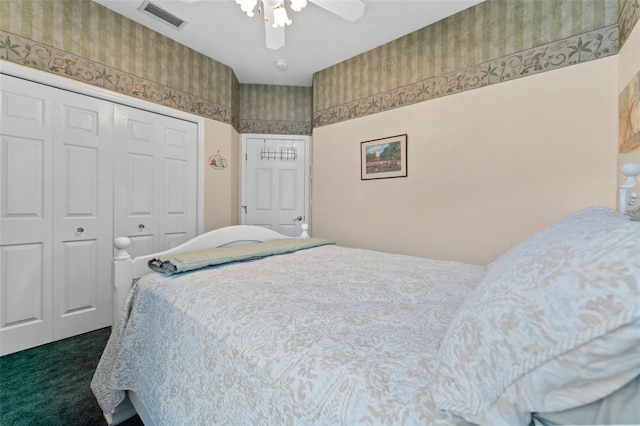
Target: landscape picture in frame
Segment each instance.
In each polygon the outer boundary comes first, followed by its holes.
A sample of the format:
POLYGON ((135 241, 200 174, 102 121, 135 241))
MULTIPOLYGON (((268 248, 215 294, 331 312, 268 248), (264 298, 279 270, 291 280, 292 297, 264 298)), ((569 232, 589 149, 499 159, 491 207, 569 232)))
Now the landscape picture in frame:
POLYGON ((640 95, 640 71, 631 81, 619 95, 619 154, 627 153, 639 147, 640 147, 640 115, 639 111, 640 95))
POLYGON ((361 142, 361 180, 380 179, 402 177, 407 177, 407 134, 395 136, 361 142))

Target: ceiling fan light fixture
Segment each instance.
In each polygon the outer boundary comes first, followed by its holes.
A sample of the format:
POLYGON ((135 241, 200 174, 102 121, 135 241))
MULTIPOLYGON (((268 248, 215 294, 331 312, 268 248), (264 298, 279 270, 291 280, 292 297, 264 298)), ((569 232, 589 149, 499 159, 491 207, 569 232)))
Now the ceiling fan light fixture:
POLYGON ((242 11, 246 13, 248 17, 253 17, 254 15, 253 11, 256 5, 258 0, 236 0, 236 3, 240 5, 242 11))
MULTIPOLYGON (((287 13, 287 8, 299 13, 310 2, 348 21, 354 22, 363 16, 365 6, 363 0, 290 0, 285 8, 285 2, 288 0, 234 0, 249 17, 254 17, 254 9, 258 6, 258 13, 262 14, 264 19, 266 48, 275 50, 279 49, 285 45, 284 36, 285 27, 292 24, 292 22, 287 13)), ((200 1, 198 0, 181 0, 184 1, 200 1)))
POLYGON ((307 0, 291 0, 291 8, 293 11, 300 12, 307 4, 307 0))
POLYGON ((274 28, 280 27, 284 27, 285 25, 289 25, 293 22, 289 18, 283 3, 279 3, 278 5, 274 6, 273 11, 273 16, 274 20, 273 25, 274 28))

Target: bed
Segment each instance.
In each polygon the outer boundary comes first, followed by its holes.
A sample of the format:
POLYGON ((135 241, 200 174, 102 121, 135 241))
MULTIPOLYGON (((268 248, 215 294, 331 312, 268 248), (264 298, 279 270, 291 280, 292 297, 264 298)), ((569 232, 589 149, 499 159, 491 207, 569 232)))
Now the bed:
POLYGON ((602 207, 589 207, 571 214, 528 238, 486 267, 343 247, 322 238, 288 238, 262 227, 236 226, 212 231, 165 253, 129 259, 126 239, 116 239, 115 274, 119 300, 118 319, 92 381, 92 389, 109 423, 116 424, 137 412, 146 425, 250 424, 281 425, 373 424, 484 425, 515 424, 611 424, 640 423, 640 329, 640 224, 621 212, 602 207))

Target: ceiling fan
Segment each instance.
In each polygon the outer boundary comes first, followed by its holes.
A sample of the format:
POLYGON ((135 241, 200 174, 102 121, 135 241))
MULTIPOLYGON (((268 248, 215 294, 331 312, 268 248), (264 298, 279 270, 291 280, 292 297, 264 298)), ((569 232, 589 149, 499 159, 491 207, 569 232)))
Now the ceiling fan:
MULTIPOLYGON (((277 19, 277 14, 282 11, 287 12, 284 8, 284 0, 259 0, 263 5, 264 22, 265 28, 266 47, 270 49, 279 49, 285 45, 285 29, 284 25, 290 25, 291 19, 277 19)), ((364 3, 360 0, 308 0, 316 5, 338 16, 351 22, 357 21, 364 14, 364 3)), ((306 0, 291 0, 292 10, 299 11, 307 4, 306 0)), ((247 0, 235 0, 239 3, 247 0)))
MULTIPOLYGON (((250 17, 254 16, 254 9, 258 9, 263 15, 265 29, 266 47, 270 49, 279 49, 285 45, 285 26, 292 23, 286 12, 285 1, 287 1, 290 8, 295 11, 299 11, 307 5, 307 0, 234 0, 240 5, 242 10, 250 17)), ((355 22, 364 15, 364 4, 362 0, 308 0, 310 2, 350 22, 355 22)), ((183 2, 190 3, 196 2, 201 0, 182 0, 183 2)))

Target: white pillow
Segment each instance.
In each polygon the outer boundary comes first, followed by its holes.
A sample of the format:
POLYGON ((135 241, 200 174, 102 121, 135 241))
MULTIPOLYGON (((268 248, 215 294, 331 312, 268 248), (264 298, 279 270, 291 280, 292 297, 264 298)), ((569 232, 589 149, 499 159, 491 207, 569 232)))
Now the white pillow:
POLYGON ((533 417, 538 423, 546 426, 557 425, 636 425, 640 424, 640 375, 619 390, 608 396, 592 403, 580 407, 552 413, 534 413, 533 417))
POLYGON ((555 412, 588 404, 612 393, 640 374, 640 224, 608 208, 592 207, 574 213, 546 228, 510 250, 489 266, 485 277, 467 298, 449 326, 440 348, 440 383, 433 393, 437 407, 476 423, 490 425, 530 423, 532 412, 555 412))

